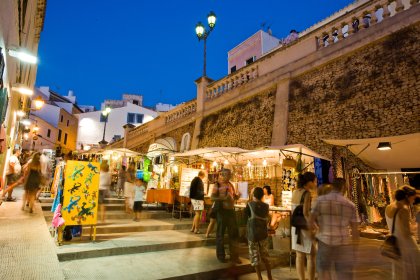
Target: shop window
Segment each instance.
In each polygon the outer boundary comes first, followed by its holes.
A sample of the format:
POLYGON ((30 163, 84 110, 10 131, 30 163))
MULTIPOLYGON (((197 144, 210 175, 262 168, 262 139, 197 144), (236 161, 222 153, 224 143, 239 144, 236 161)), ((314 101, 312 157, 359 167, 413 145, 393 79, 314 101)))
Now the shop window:
POLYGON ((51 135, 51 131, 49 128, 47 131, 47 136, 49 139, 51 135))
POLYGON ((61 139, 62 133, 61 129, 59 129, 58 134, 58 140, 60 143, 61 139))
POLYGON ((67 142, 67 135, 68 137, 67 133, 65 133, 64 138, 64 143, 66 146, 67 142))

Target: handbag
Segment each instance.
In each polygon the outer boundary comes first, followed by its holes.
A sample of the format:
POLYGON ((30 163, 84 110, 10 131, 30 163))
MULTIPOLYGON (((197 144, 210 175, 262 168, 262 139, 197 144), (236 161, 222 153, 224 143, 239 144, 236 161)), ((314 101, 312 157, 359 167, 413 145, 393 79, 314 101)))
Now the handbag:
POLYGON ((400 209, 397 209, 394 215, 392 226, 392 230, 391 235, 387 236, 384 241, 380 248, 381 255, 392 259, 397 260, 401 257, 401 253, 398 244, 396 236, 393 235, 394 233, 396 216, 399 210, 400 209))
POLYGON ((248 220, 247 225, 247 232, 248 240, 255 242, 257 242, 265 239, 268 237, 267 222, 267 218, 265 218, 255 215, 255 213, 251 204, 252 203, 248 203, 248 207, 249 207, 251 212, 251 216, 248 220))
POLYGON ((302 195, 300 202, 300 203, 294 210, 291 217, 291 225, 297 228, 298 229, 307 229, 308 227, 307 222, 304 216, 303 209, 304 199, 307 192, 306 190, 302 195))

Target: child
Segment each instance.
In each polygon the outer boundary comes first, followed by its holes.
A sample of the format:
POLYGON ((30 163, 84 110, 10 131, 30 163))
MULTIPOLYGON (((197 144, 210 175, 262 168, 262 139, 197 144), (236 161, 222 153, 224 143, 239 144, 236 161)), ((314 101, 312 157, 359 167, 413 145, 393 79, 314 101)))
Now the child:
POLYGON ((134 215, 133 221, 137 221, 136 222, 140 221, 140 214, 142 209, 142 205, 144 200, 144 196, 146 191, 144 184, 145 184, 143 180, 141 179, 136 178, 135 180, 134 195, 134 203, 133 207, 134 215))
POLYGON ((267 237, 268 239, 267 228, 267 224, 269 213, 269 205, 263 202, 262 199, 264 195, 263 189, 257 186, 253 191, 253 200, 246 205, 245 213, 248 217, 248 222, 247 226, 249 251, 251 264, 255 269, 259 280, 263 279, 261 274, 260 261, 262 260, 266 266, 268 279, 272 280, 271 269, 269 261, 268 246, 267 237))

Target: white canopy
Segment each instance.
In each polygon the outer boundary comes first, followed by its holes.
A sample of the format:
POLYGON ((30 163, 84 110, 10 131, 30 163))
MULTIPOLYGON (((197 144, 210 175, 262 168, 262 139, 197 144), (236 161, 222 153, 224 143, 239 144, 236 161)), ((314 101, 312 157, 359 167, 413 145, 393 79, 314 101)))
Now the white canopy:
POLYGON ((106 156, 111 155, 115 155, 116 154, 120 156, 125 156, 130 157, 139 156, 143 154, 124 148, 117 148, 115 149, 111 149, 102 151, 101 154, 105 155, 106 156))
POLYGON ((332 145, 348 147, 349 150, 360 158, 364 162, 373 168, 390 170, 394 169, 409 168, 420 168, 420 133, 415 133, 413 134, 378 138, 356 139, 348 139, 342 140, 334 139, 322 140, 325 142, 332 145), (377 147, 380 142, 390 142, 393 149, 382 151, 377 149, 377 147))
POLYGON ((327 160, 329 159, 320 155, 301 144, 294 145, 276 146, 262 148, 254 150, 247 150, 235 147, 214 147, 202 148, 181 153, 172 154, 175 157, 192 157, 197 156, 209 160, 216 160, 221 159, 229 161, 232 164, 245 164, 249 161, 253 163, 256 162, 266 160, 268 164, 279 164, 280 158, 284 158, 284 155, 296 157, 297 153, 302 153, 302 161, 308 162, 315 157, 327 160))

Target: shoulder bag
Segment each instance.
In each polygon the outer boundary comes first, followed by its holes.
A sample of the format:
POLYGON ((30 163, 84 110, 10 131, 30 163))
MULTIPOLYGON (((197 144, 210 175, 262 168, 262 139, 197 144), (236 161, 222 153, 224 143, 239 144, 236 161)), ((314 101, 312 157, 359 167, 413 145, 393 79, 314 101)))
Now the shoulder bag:
POLYGON ((401 253, 398 244, 396 236, 394 236, 395 226, 395 222, 397 214, 399 210, 400 209, 397 209, 394 215, 393 219, 391 235, 387 236, 384 241, 380 248, 381 254, 382 255, 389 258, 396 260, 397 260, 401 257, 401 253))
POLYGON ((307 222, 304 216, 304 209, 303 211, 304 205, 304 199, 307 192, 306 189, 305 191, 302 195, 300 202, 300 203, 294 210, 291 217, 291 225, 297 228, 298 229, 307 229, 308 227, 307 222))

